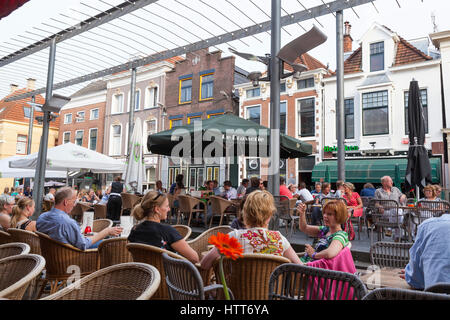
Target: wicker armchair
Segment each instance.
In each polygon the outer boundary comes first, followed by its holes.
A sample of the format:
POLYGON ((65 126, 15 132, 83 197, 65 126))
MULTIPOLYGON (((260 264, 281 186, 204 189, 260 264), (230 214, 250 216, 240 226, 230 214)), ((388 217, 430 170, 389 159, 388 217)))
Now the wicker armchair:
POLYGON ((7 230, 11 234, 11 238, 13 242, 20 242, 28 244, 30 247, 30 252, 28 253, 41 255, 40 244, 39 238, 36 233, 30 231, 18 229, 16 228, 11 228, 7 230))
POLYGON ((278 267, 274 270, 270 278, 269 289, 269 299, 276 300, 360 300, 367 294, 367 290, 363 282, 356 276, 350 273, 343 272, 312 267, 289 263, 278 267))
POLYGON ((440 282, 439 283, 435 283, 435 284, 426 288, 425 289, 424 291, 428 292, 437 293, 441 293, 450 294, 450 283, 440 282))
POLYGON ((173 226, 180 234, 183 238, 185 240, 187 240, 190 236, 192 232, 192 229, 189 227, 185 225, 173 225, 173 226))
POLYGON ((113 221, 109 219, 98 219, 93 221, 93 232, 100 232, 105 229, 113 226, 113 221))
POLYGON ((46 212, 51 210, 54 206, 55 202, 51 200, 45 200, 44 198, 43 203, 43 212, 46 212))
POLYGON ((114 265, 133 261, 132 257, 130 253, 126 247, 127 243, 127 237, 120 237, 118 238, 113 238, 104 240, 99 244, 98 248, 98 252, 100 260, 100 269, 114 265))
POLYGON ((370 251, 370 258, 372 265, 376 265, 380 267, 405 268, 409 261, 410 257, 409 253, 409 249, 412 247, 413 243, 404 243, 382 242, 376 242, 371 246, 370 251))
POLYGON ((131 211, 135 204, 137 204, 141 199, 140 197, 134 194, 121 192, 122 204, 122 210, 121 215, 122 215, 124 211, 131 211))
POLYGON ((106 217, 107 211, 107 207, 106 205, 98 204, 94 204, 94 219, 105 219, 106 217))
POLYGON ((11 235, 7 232, 0 230, 0 245, 3 244, 9 243, 13 240, 11 240, 11 235))
POLYGON ((231 227, 227 226, 219 226, 212 228, 205 231, 194 239, 192 240, 187 241, 187 242, 190 246, 192 248, 196 251, 200 258, 202 252, 208 251, 208 247, 209 243, 208 244, 209 237, 213 235, 217 235, 218 232, 224 233, 228 233, 232 231, 233 230, 231 227))
POLYGON ((30 251, 30 247, 28 244, 19 242, 12 242, 6 244, 0 245, 0 259, 2 259, 8 257, 17 255, 28 254, 30 251))
MULTIPOLYGON (((152 265, 158 269, 163 280, 166 276, 164 270, 162 258, 162 253, 166 253, 170 256, 179 259, 185 259, 185 258, 177 254, 164 249, 149 245, 137 243, 128 243, 126 246, 130 252, 132 256, 134 262, 140 262, 152 265)), ((159 288, 153 296, 152 299, 168 300, 169 296, 168 289, 165 281, 162 281, 159 288)))
POLYGON ((191 221, 192 215, 194 213, 203 213, 203 214, 205 221, 205 226, 206 224, 206 218, 207 220, 206 211, 206 205, 201 201, 191 196, 185 195, 178 195, 179 207, 179 213, 177 219, 177 225, 179 222, 179 218, 180 214, 188 214, 189 216, 187 225, 189 226, 191 221), (198 206, 198 208, 194 207, 198 206))
MULTIPOLYGON (((220 215, 220 219, 219 226, 222 225, 224 214, 226 217, 227 213, 227 208, 234 205, 234 203, 218 196, 210 196, 208 202, 208 204, 212 206, 211 207, 212 214, 209 225, 210 229, 212 225, 213 217, 216 215, 220 215)), ((237 212, 229 212, 228 214, 234 215, 237 216, 237 212)))
POLYGON ((51 283, 50 295, 55 292, 73 275, 70 270, 72 266, 78 266, 80 269, 80 276, 82 277, 96 271, 99 266, 99 258, 97 249, 81 250, 71 245, 62 243, 52 239, 48 235, 38 232, 35 233, 39 236, 42 255, 46 260, 46 277, 38 297, 39 298, 47 282, 51 283), (59 286, 57 282, 61 282, 59 286))
MULTIPOLYGON (((202 278, 198 270, 190 261, 172 258, 167 253, 163 253, 162 256, 164 268, 166 276, 164 280, 168 288, 169 294, 171 300, 205 300, 205 297, 208 293, 216 291, 215 292, 219 298, 222 293, 223 296, 223 286, 215 284, 215 285, 204 286, 202 278)), ((232 292, 230 291, 230 297, 233 297, 232 292)))
POLYGON ((83 222, 83 216, 84 212, 92 208, 88 205, 84 203, 78 202, 77 202, 75 206, 73 208, 70 214, 77 222, 83 222))
MULTIPOLYGON (((274 269, 282 264, 291 262, 287 258, 270 254, 249 254, 243 254, 242 257, 234 261, 228 258, 224 258, 224 271, 226 282, 230 290, 233 292, 235 299, 240 300, 267 300, 268 298, 270 276, 274 269)), ((219 258, 213 265, 214 271, 216 275, 216 279, 220 279, 219 274, 219 258)))
POLYGON ((414 290, 399 289, 393 288, 379 288, 372 291, 365 296, 362 300, 450 300, 450 295, 437 293, 425 292, 414 290))
POLYGON ((141 263, 125 263, 112 266, 99 270, 85 277, 56 293, 40 300, 148 300, 154 295, 160 285, 161 279, 159 271, 153 266, 141 263))
POLYGON ((175 203, 176 197, 172 194, 168 193, 164 194, 167 196, 169 203, 169 207, 172 209, 168 212, 168 216, 166 220, 170 223, 172 222, 172 214, 175 214, 177 218, 177 224, 178 222, 179 216, 179 212, 178 207, 175 207, 175 203))
POLYGON ((0 298, 3 298, 13 300, 21 300, 26 290, 32 281, 39 276, 45 265, 45 260, 42 256, 31 254, 22 254, 5 258, 0 260, 0 298))

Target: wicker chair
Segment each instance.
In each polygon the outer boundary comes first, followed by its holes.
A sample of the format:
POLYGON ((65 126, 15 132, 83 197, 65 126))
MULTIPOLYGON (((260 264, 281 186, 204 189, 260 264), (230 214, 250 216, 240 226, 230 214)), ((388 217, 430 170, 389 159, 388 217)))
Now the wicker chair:
POLYGON ((3 244, 10 243, 12 241, 11 236, 9 233, 4 231, 0 230, 0 245, 3 244))
POLYGON ((0 260, 0 298, 3 298, 13 300, 21 300, 26 290, 32 281, 38 277, 45 266, 45 260, 42 256, 31 254, 23 254, 8 257, 0 260))
POLYGON ((450 295, 437 293, 425 292, 414 290, 401 289, 391 288, 379 288, 372 291, 365 296, 362 300, 450 300, 450 295))
POLYGON ((206 218, 207 220, 206 211, 206 205, 201 201, 191 196, 185 195, 178 195, 179 207, 179 213, 177 219, 177 225, 179 222, 179 218, 181 214, 188 214, 189 216, 187 225, 190 226, 191 219, 193 213, 203 213, 203 214, 205 221, 205 226, 206 224, 206 218), (194 207, 198 206, 198 208, 194 207), (203 208, 199 207, 203 206, 203 208))
POLYGON ((40 300, 148 300, 154 295, 161 282, 160 272, 153 266, 141 263, 132 263, 125 263, 112 266, 99 270, 85 277, 56 293, 40 300))
POLYGON ((370 251, 370 258, 372 265, 376 265, 380 267, 405 268, 409 261, 410 257, 409 253, 409 249, 412 247, 413 243, 404 243, 382 242, 376 242, 371 246, 370 251))
POLYGON ((450 283, 440 282, 426 288, 425 289, 424 291, 428 292, 437 293, 441 293, 450 294, 450 283))
MULTIPOLYGON (((268 298, 270 276, 274 269, 282 264, 291 262, 287 258, 270 254, 257 254, 250 253, 242 255, 242 257, 234 261, 228 258, 224 258, 224 271, 226 282, 230 290, 233 292, 235 299, 240 300, 267 300, 268 298)), ((219 266, 219 259, 214 262, 213 268, 216 275, 216 279, 220 279, 218 270, 219 266)))
POLYGON ((0 259, 2 259, 8 257, 17 255, 28 254, 30 251, 30 247, 28 244, 19 242, 12 242, 6 244, 0 245, 0 259))
MULTIPOLYGON (((185 258, 177 254, 164 249, 149 245, 137 243, 129 243, 125 246, 131 254, 134 262, 140 262, 149 264, 156 267, 159 271, 162 279, 165 279, 166 276, 164 270, 162 258, 162 253, 166 253, 170 256, 179 259, 185 259, 185 258)), ((169 300, 169 295, 167 285, 163 280, 159 288, 152 298, 155 299, 169 300)))
POLYGON ((18 229, 16 228, 11 228, 7 230, 11 234, 11 238, 13 242, 20 242, 28 244, 30 247, 30 253, 32 254, 36 254, 41 255, 40 244, 39 238, 36 233, 30 231, 18 229))
POLYGON ((51 210, 54 206, 55 202, 51 200, 46 200, 44 199, 42 204, 43 206, 43 211, 41 212, 46 212, 51 210))
POLYGON ((83 216, 84 212, 92 208, 90 206, 80 202, 77 202, 75 206, 73 208, 70 214, 74 220, 75 219, 78 222, 83 222, 83 216))
POLYGON ((269 299, 274 300, 360 300, 367 294, 367 290, 363 282, 356 276, 350 273, 311 267, 307 266, 289 263, 280 266, 275 269, 270 277, 269 290, 269 299))
POLYGON ((106 205, 98 204, 94 204, 94 219, 105 219, 106 217, 107 211, 107 207, 106 205))
POLYGON ((98 219, 93 221, 93 232, 100 232, 105 229, 110 227, 113 225, 113 221, 109 219, 98 219))
POLYGON ((202 252, 208 251, 208 245, 209 245, 208 241, 210 237, 210 236, 215 235, 219 232, 224 233, 228 233, 232 231, 233 230, 231 227, 227 226, 218 226, 213 228, 212 228, 205 231, 194 239, 192 240, 187 241, 191 248, 195 250, 199 256, 200 258, 202 252))
POLYGON ((51 283, 50 295, 58 290, 72 275, 69 270, 71 270, 71 266, 78 266, 80 269, 80 276, 82 277, 96 271, 99 266, 99 258, 97 249, 81 250, 71 245, 62 243, 52 239, 48 235, 38 232, 35 233, 39 236, 42 255, 46 260, 46 278, 39 294, 38 297, 39 298, 47 282, 51 283), (57 282, 61 282, 59 286, 57 282))
POLYGON ((237 216, 237 212, 227 212, 227 210, 230 206, 234 206, 234 203, 218 196, 210 196, 208 201, 208 205, 211 205, 212 216, 211 217, 209 225, 210 229, 212 225, 213 217, 216 215, 220 215, 220 219, 219 226, 222 225, 223 219, 223 217, 229 214, 237 216))
POLYGON ((173 226, 180 234, 183 238, 185 240, 187 240, 190 236, 192 232, 192 229, 189 227, 185 225, 173 225, 173 226))
POLYGON ((121 192, 122 204, 122 208, 121 215, 126 211, 131 211, 135 204, 137 204, 141 199, 140 197, 134 194, 121 192))
MULTIPOLYGON (((190 261, 172 258, 167 253, 163 253, 162 256, 165 273, 166 274, 165 281, 169 291, 170 300, 205 300, 208 293, 213 292, 217 294, 216 298, 223 296, 223 286, 218 284, 210 285, 205 287, 200 273, 198 270, 190 261)), ((233 297, 232 293, 229 289, 230 297, 233 297)))
POLYGON ((114 265, 122 263, 131 262, 133 261, 132 257, 130 253, 126 247, 127 241, 127 237, 120 237, 118 238, 113 238, 104 240, 99 244, 98 248, 98 252, 100 260, 100 269, 114 265))
POLYGON ((178 224, 179 212, 178 207, 175 207, 175 203, 176 197, 172 194, 168 193, 164 194, 167 196, 169 203, 169 207, 172 209, 168 212, 168 216, 166 220, 170 223, 172 222, 172 214, 173 212, 176 216, 177 218, 177 222, 178 224))

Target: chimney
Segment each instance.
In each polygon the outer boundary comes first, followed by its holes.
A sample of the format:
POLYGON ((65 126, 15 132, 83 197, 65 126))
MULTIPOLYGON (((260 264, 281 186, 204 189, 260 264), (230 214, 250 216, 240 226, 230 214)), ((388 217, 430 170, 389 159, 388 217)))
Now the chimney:
POLYGON ((30 78, 29 78, 27 80, 27 89, 31 90, 35 90, 35 85, 36 79, 30 78))
POLYGON ((12 93, 18 89, 18 85, 16 84, 10 84, 10 93, 12 93))
POLYGON ((344 53, 351 52, 353 51, 352 46, 353 39, 352 38, 350 32, 351 34, 351 26, 349 22, 347 21, 343 24, 345 25, 344 28, 344 53))

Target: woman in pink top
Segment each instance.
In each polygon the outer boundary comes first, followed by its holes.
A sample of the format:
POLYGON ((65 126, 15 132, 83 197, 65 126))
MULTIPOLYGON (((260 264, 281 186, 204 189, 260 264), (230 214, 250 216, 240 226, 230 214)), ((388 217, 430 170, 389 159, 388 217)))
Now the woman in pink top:
MULTIPOLYGON (((353 209, 353 217, 361 217, 363 213, 363 206, 362 201, 358 193, 354 191, 354 186, 353 184, 349 182, 345 182, 343 186, 344 186, 344 191, 343 198, 345 198, 347 202, 347 207, 348 209, 353 209)), ((351 215, 349 210, 349 216, 351 215)))

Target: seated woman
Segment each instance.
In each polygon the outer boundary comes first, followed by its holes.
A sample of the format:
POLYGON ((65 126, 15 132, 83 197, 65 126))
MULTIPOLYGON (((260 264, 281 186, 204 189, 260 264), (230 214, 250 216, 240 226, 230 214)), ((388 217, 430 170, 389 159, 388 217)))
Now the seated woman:
POLYGON ((331 259, 337 256, 343 248, 347 247, 350 243, 346 232, 342 230, 341 225, 348 219, 347 206, 342 201, 336 200, 328 201, 323 208, 323 218, 324 226, 315 226, 307 225, 306 220, 306 205, 302 203, 299 204, 297 208, 300 216, 300 230, 310 236, 315 237, 320 237, 315 249, 309 244, 305 244, 305 255, 301 258, 301 262, 305 264, 316 259, 331 259))
POLYGON ((140 203, 133 208, 131 215, 135 217, 138 221, 145 220, 141 223, 133 227, 128 237, 128 242, 147 244, 178 253, 194 263, 200 262, 197 252, 192 249, 183 238, 176 229, 169 225, 165 225, 161 224, 161 220, 165 220, 170 209, 168 199, 166 196, 155 191, 147 193, 142 199, 140 203))
POLYGON ((10 227, 10 223, 11 219, 12 209, 15 204, 15 199, 11 196, 6 194, 2 194, 1 196, 0 194, 0 230, 5 231, 10 227))
POLYGON ((32 216, 35 210, 35 204, 33 200, 29 198, 25 197, 19 200, 17 204, 13 207, 12 212, 11 224, 11 228, 16 228, 29 231, 36 232, 36 221, 32 221, 29 217, 32 216))
MULTIPOLYGON (((272 231, 268 230, 268 224, 273 214, 276 210, 273 197, 268 191, 253 191, 246 199, 243 210, 244 222, 247 228, 235 230, 228 233, 229 236, 238 239, 244 250, 244 253, 251 253, 272 254, 286 257, 293 263, 300 263, 300 260, 286 238, 278 231, 272 231)), ((210 269, 213 263, 220 255, 217 249, 213 248, 201 261, 201 267, 204 269, 210 269)))

